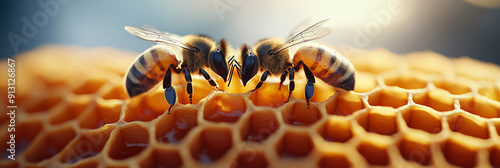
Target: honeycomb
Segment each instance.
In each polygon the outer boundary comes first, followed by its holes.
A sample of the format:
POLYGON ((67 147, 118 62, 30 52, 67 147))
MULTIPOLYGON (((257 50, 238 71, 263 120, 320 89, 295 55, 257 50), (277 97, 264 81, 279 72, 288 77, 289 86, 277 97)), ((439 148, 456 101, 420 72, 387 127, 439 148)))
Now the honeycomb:
MULTIPOLYGON (((352 50, 345 55, 355 66, 357 73, 355 90, 349 92, 337 90, 318 80, 310 109, 304 99, 305 73, 298 71, 295 81, 297 85, 290 102, 284 103, 288 93, 287 87, 279 88, 276 82, 265 83, 262 88, 253 93, 248 91, 256 86, 258 76, 245 87, 234 81, 229 88, 218 78, 218 83, 226 92, 215 91, 202 77, 193 77, 194 91, 193 104, 190 104, 182 75, 173 76, 173 85, 178 95, 178 102, 169 115, 165 111, 168 107, 160 87, 133 98, 128 98, 123 89, 123 75, 137 54, 106 48, 87 49, 75 47, 51 45, 38 48, 13 57, 16 61, 16 128, 15 160, 6 159, 10 153, 5 150, 1 151, 0 167, 100 167, 104 168, 137 167, 365 167, 369 166, 398 167, 454 167, 500 167, 500 68, 496 65, 481 62, 466 57, 454 59, 429 51, 399 55, 383 49, 365 50, 352 50)), ((0 117, 0 147, 7 150, 10 132, 6 131, 11 118, 3 113, 0 117)), ((0 103, 1 108, 8 106, 6 95, 2 95, 0 103)), ((2 93, 7 89, 7 82, 0 82, 2 93)), ((0 65, 1 69, 6 71, 8 64, 4 60, 0 65)), ((7 76, 1 75, 3 81, 7 81, 7 76)))

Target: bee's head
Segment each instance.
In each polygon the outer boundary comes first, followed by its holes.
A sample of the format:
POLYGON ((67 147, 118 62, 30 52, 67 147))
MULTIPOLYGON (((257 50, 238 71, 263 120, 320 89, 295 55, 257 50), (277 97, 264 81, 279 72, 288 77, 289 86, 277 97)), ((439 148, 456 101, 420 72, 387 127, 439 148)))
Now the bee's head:
POLYGON ((182 66, 187 69, 191 72, 196 72, 201 68, 202 68, 207 65, 208 59, 211 51, 215 50, 216 48, 216 44, 213 39, 207 36, 203 35, 187 35, 183 37, 183 41, 187 47, 182 50, 182 54, 183 60, 182 66))
POLYGON ((282 57, 286 57, 285 58, 289 57, 288 52, 288 50, 283 50, 278 52, 274 51, 280 47, 280 46, 284 44, 283 40, 279 38, 273 37, 274 38, 269 38, 262 40, 255 44, 254 48, 255 48, 256 55, 262 60, 273 60, 269 58, 278 57, 278 58, 282 57))
POLYGON ((241 55, 242 63, 241 72, 240 76, 244 86, 246 86, 247 82, 253 78, 255 76, 259 69, 259 58, 254 54, 250 51, 246 45, 243 45, 241 48, 241 55))
POLYGON ((221 77, 226 83, 227 79, 228 73, 228 68, 226 60, 227 52, 229 46, 225 39, 222 39, 220 42, 218 48, 210 52, 209 58, 208 60, 209 66, 213 72, 214 72, 221 77))

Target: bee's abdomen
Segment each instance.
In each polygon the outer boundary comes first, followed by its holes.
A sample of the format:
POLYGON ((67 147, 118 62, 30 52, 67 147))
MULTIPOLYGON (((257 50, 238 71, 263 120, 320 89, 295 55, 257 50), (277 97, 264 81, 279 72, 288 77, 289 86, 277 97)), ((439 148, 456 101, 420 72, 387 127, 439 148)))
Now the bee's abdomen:
POLYGON ((330 49, 323 46, 317 45, 306 45, 308 46, 303 46, 298 49, 294 56, 294 60, 293 61, 295 65, 301 61, 310 69, 315 76, 330 85, 339 88, 349 91, 354 89, 355 81, 355 71, 353 65, 345 58, 338 53, 330 49))
POLYGON ((166 47, 162 45, 157 45, 150 48, 140 55, 134 62, 130 68, 126 75, 125 82, 125 87, 130 97, 133 97, 149 90, 159 83, 163 78, 169 65, 172 64, 177 65, 177 60, 175 56, 171 50, 166 47))

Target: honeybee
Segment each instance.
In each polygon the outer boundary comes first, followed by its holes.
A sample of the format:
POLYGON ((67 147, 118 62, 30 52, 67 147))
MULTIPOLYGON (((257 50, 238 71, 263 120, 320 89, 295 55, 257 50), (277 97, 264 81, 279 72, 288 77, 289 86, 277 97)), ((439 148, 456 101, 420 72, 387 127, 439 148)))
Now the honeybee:
POLYGON ((281 38, 267 38, 256 43, 251 49, 244 44, 241 48, 241 65, 240 78, 244 86, 260 71, 264 71, 261 76, 260 81, 252 92, 260 88, 266 80, 268 75, 281 75, 279 89, 282 85, 288 74, 289 82, 289 92, 288 97, 285 103, 290 100, 290 96, 295 87, 294 78, 294 70, 297 71, 302 67, 303 68, 307 79, 307 83, 305 87, 305 98, 309 108, 309 101, 312 97, 314 93, 315 76, 330 85, 348 91, 354 89, 355 81, 355 70, 352 64, 348 60, 338 53, 326 46, 309 44, 302 44, 293 54, 289 47, 326 36, 330 32, 329 28, 323 27, 323 24, 329 20, 325 19, 314 24, 308 24, 304 22, 295 27, 283 41, 281 38))
MULTIPOLYGON (((163 87, 165 90, 165 99, 170 105, 167 112, 170 113, 170 109, 175 105, 176 99, 176 93, 171 84, 171 72, 179 73, 183 72, 185 76, 187 91, 189 95, 190 103, 192 103, 192 94, 193 94, 191 73, 199 73, 217 90, 222 91, 210 76, 205 70, 208 67, 226 82, 228 75, 228 64, 226 60, 230 46, 224 39, 220 40, 218 46, 212 38, 202 35, 188 35, 181 37, 177 35, 164 32, 150 28, 141 28, 125 26, 125 30, 134 35, 142 39, 159 43, 143 52, 134 62, 126 74, 125 81, 125 89, 130 97, 133 97, 149 90, 163 80, 163 87), (180 49, 180 55, 175 54, 174 49, 180 49)), ((231 68, 235 60, 229 61, 231 68)))

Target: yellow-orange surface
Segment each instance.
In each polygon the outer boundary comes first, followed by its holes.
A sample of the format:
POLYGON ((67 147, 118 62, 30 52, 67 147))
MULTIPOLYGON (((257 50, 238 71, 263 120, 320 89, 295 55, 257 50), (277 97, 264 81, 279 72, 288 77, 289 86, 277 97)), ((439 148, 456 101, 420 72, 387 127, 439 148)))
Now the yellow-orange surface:
MULTIPOLYGON (((15 161, 7 159, 9 115, 0 114, 0 145, 1 153, 0 167, 45 167, 49 166, 86 167, 342 167, 391 166, 395 167, 422 166, 447 167, 451 166, 470 167, 500 167, 500 68, 496 65, 465 58, 453 59, 429 51, 400 55, 381 49, 367 51, 351 50, 343 54, 355 65, 357 73, 355 90, 350 92, 338 91, 319 80, 309 109, 304 100, 304 75, 302 71, 296 73, 296 88, 290 102, 284 103, 289 90, 286 85, 279 90, 277 83, 266 83, 256 92, 246 92, 254 88, 260 76, 256 76, 245 88, 234 77, 230 89, 220 79, 216 80, 225 92, 215 91, 202 77, 193 77, 194 91, 193 104, 189 104, 183 76, 174 76, 173 83, 178 95, 178 102, 169 115, 165 111, 169 106, 165 101, 161 87, 157 87, 145 94, 129 99, 123 88, 123 76, 138 54, 104 48, 90 49, 62 46, 45 46, 13 57, 16 61, 16 152, 15 161)), ((0 75, 1 108, 7 107, 7 75, 0 75)), ((0 67, 7 74, 7 61, 2 61, 0 67)))

